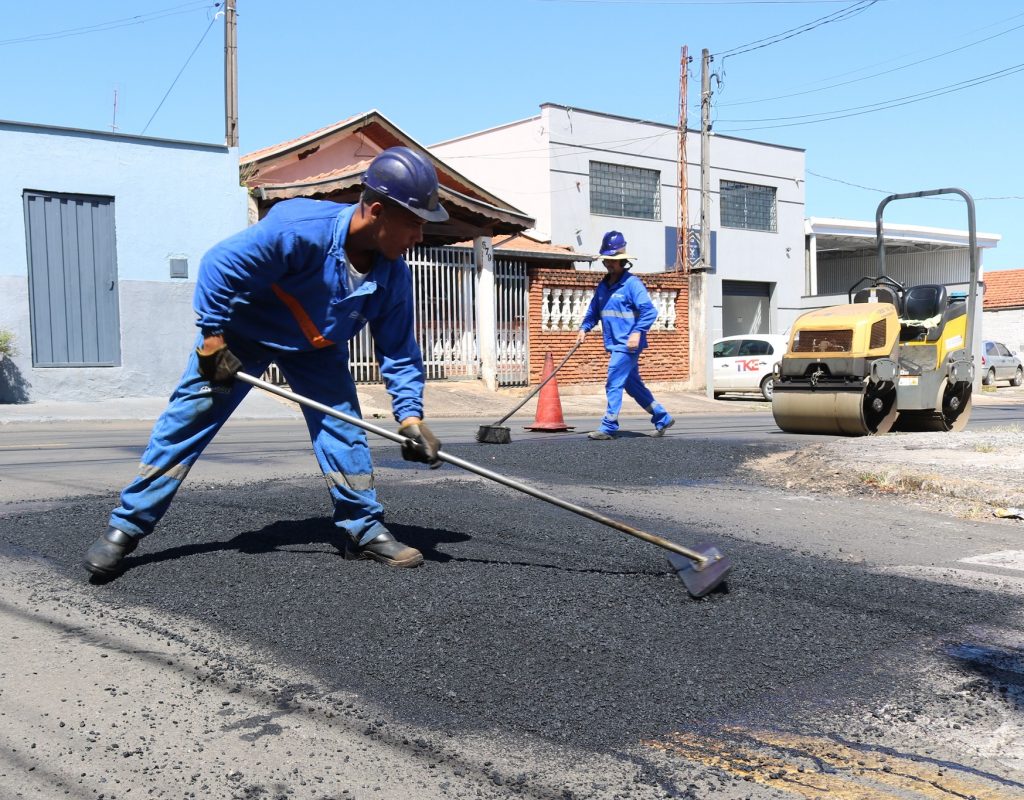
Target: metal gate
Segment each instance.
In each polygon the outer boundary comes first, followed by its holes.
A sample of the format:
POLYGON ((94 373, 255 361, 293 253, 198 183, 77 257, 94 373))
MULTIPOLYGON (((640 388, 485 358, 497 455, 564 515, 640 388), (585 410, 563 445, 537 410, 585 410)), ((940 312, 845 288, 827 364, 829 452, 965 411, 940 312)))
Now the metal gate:
MULTIPOLYGON (((440 247, 417 246, 405 258, 412 272, 414 296, 415 336, 422 349, 426 379, 476 378, 479 374, 479 358, 476 337, 475 290, 475 266, 472 252, 440 247)), ((373 383, 381 380, 375 356, 372 337, 367 326, 350 343, 350 367, 356 383, 373 383)))
POLYGON ((525 262, 497 257, 495 261, 496 351, 496 381, 500 386, 527 385, 529 374, 528 343, 528 292, 527 267, 525 262))

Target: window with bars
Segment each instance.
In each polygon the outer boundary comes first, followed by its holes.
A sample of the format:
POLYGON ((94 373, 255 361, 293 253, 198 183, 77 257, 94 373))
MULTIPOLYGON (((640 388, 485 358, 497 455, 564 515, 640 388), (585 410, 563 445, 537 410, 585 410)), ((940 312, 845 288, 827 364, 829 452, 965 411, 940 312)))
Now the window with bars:
POLYGON ((611 216, 661 220, 660 195, 660 171, 641 168, 590 161, 590 205, 591 213, 611 216))
POLYGON ((738 183, 722 180, 720 186, 721 226, 726 227, 771 232, 777 232, 776 187, 738 183))

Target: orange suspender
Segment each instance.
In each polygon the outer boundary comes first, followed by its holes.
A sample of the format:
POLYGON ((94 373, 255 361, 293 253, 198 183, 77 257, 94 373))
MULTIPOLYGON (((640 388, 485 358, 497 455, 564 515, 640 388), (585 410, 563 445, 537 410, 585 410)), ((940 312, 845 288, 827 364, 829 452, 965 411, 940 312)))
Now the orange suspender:
POLYGON ((323 348, 335 344, 331 340, 327 339, 321 334, 297 299, 283 290, 276 284, 272 284, 271 288, 277 296, 289 309, 303 333, 311 344, 316 348, 323 348))

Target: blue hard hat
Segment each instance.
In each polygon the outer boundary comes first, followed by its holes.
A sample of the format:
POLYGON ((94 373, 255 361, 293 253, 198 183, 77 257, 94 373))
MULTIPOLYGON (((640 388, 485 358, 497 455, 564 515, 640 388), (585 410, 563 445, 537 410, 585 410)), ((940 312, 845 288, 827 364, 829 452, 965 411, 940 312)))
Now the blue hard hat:
POLYGON ((364 174, 363 185, 407 209, 421 218, 431 222, 444 222, 450 217, 439 201, 437 173, 432 163, 424 154, 402 146, 396 146, 383 151, 374 158, 364 174))
POLYGON ((607 232, 603 237, 599 253, 602 258, 609 259, 631 259, 634 258, 626 253, 626 241, 622 233, 618 231, 613 230, 607 232))

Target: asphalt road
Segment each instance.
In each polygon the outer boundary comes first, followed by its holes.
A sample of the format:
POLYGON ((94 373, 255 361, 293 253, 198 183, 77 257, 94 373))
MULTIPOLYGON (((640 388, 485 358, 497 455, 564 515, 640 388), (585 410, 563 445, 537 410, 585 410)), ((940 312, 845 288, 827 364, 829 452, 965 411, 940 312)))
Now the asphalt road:
MULTIPOLYGON (((96 493, 116 493, 132 475, 149 435, 152 423, 144 421, 122 422, 64 422, 30 423, 4 426, 0 440, 0 502, 57 498, 96 493)), ((318 471, 301 421, 230 420, 192 471, 189 484, 242 482, 277 478, 318 471)), ((755 403, 756 412, 680 416, 666 439, 715 438, 802 446, 829 438, 785 433, 776 427, 767 404, 755 403)), ((556 445, 583 439, 596 420, 589 418, 566 418, 570 432, 547 433, 524 431, 521 423, 509 426, 514 444, 541 443, 556 445)), ((1024 423, 1024 403, 976 405, 967 430, 1024 423)), ((430 421, 433 429, 449 445, 474 443, 481 419, 440 419, 430 421)), ((463 457, 488 467, 492 456, 505 446, 481 445, 468 450, 463 457)), ((643 437, 650 429, 641 418, 623 418, 623 438, 643 437)), ((397 446, 372 435, 369 441, 375 453, 387 453, 397 446)), ((378 426, 395 428, 388 420, 371 420, 378 426)))
MULTIPOLYGON (((277 677, 263 716, 231 717, 208 720, 194 741, 297 741, 277 715, 308 705, 306 726, 337 720, 368 751, 403 762, 415 781, 372 759, 354 776, 341 763, 303 757, 298 743, 288 747, 289 769, 249 751, 231 774, 198 773, 213 789, 195 796, 256 797, 482 797, 1024 798, 1022 587, 1019 571, 967 564, 961 559, 1018 547, 1012 528, 960 521, 892 499, 797 495, 759 487, 743 464, 751 457, 817 438, 779 434, 766 413, 683 419, 663 440, 628 434, 614 442, 591 442, 579 433, 534 436, 514 430, 511 446, 470 444, 479 420, 437 424, 453 453, 684 544, 713 540, 737 563, 727 591, 694 602, 654 547, 450 467, 431 472, 402 463, 393 444, 377 448, 378 488, 394 533, 425 552, 426 565, 408 573, 339 558, 326 493, 295 424, 231 422, 184 487, 157 534, 142 543, 122 578, 103 584, 88 584, 77 561, 104 525, 117 488, 131 472, 148 425, 18 426, 5 430, 0 451, 0 559, 33 568, 22 617, 70 608, 81 617, 67 637, 96 628, 110 615, 124 628, 152 630, 157 615, 160 642, 207 655, 194 680, 240 693, 277 677), (300 685, 279 676, 305 675, 300 685)), ((196 753, 160 743, 169 722, 157 699, 136 686, 114 706, 115 733, 89 717, 90 701, 78 698, 76 712, 97 742, 142 740, 127 752, 149 768, 118 771, 120 785, 97 788, 83 771, 81 796, 175 795, 174 775, 195 772, 196 753), (144 715, 119 718, 143 703, 144 715)), ((0 790, 19 785, 34 764, 29 738, 88 762, 81 739, 68 742, 21 707, 33 737, 6 735, 0 790)), ((971 425, 1005 424, 1013 411, 977 408, 971 425)), ((18 705, 14 669, 7 667, 0 713, 18 705)), ((117 676, 93 669, 78 679, 118 687, 117 676)))

